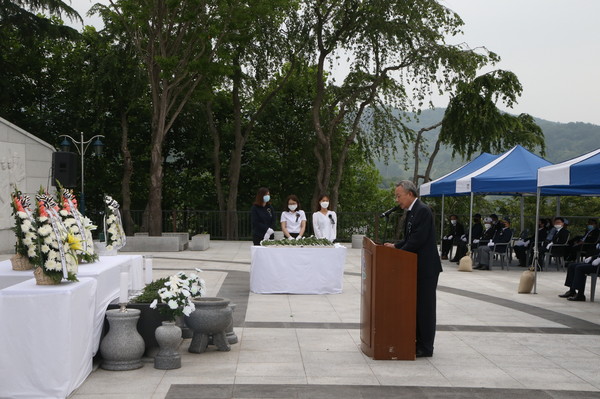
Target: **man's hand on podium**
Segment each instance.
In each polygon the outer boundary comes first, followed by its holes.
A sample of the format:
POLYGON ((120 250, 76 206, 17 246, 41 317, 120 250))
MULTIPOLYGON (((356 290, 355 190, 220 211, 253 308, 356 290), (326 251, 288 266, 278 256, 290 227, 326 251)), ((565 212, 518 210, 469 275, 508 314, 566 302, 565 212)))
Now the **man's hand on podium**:
POLYGON ((383 245, 387 247, 394 248, 395 248, 395 245, 392 243, 384 243, 383 245))

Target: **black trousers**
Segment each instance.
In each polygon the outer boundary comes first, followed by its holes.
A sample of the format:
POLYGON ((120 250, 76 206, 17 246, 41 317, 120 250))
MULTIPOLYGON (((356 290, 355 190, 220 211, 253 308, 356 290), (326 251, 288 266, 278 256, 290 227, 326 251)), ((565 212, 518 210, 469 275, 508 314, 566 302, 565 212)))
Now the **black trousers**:
POLYGON ((421 278, 417 277, 417 292, 416 331, 416 349, 429 353, 433 353, 436 328, 436 291, 439 275, 423 277, 421 278))
POLYGON ((573 262, 568 264, 567 273, 564 285, 568 287, 572 290, 576 290, 580 294, 584 294, 587 277, 587 274, 593 273, 598 270, 598 266, 586 263, 579 263, 573 262))

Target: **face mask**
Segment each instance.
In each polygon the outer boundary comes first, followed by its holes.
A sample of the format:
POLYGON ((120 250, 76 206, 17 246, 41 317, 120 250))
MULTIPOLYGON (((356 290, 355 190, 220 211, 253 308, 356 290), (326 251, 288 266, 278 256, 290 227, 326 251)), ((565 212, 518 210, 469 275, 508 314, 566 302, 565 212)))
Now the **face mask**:
POLYGON ((288 205, 288 207, 291 211, 295 211, 297 209, 297 205, 295 204, 291 205, 288 205))
POLYGON ((324 201, 320 203, 321 207, 324 208, 328 208, 329 204, 329 202, 325 201, 324 201))
POLYGON ((456 225, 457 221, 458 220, 451 220, 451 224, 454 225, 456 225))
POLYGON ((485 226, 484 227, 487 229, 491 228, 491 224, 487 223, 483 225, 485 226))
POLYGON ((560 230, 563 226, 560 224, 555 224, 554 227, 558 230, 560 230))
POLYGON ((265 203, 270 201, 270 195, 265 195, 264 197, 263 195, 263 200, 265 203))

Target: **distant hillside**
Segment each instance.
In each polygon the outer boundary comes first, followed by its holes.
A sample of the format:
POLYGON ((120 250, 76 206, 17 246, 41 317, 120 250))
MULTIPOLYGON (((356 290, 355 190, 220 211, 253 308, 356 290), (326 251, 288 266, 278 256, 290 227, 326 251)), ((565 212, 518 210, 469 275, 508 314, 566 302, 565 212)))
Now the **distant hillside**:
MULTIPOLYGON (((583 122, 560 123, 534 118, 544 133, 546 145, 546 154, 544 158, 553 163, 561 162, 591 151, 600 147, 600 126, 583 122)), ((382 160, 376 161, 376 165, 384 179, 385 186, 391 182, 406 178, 412 178, 413 172, 413 159, 411 155, 406 169, 403 162, 403 154, 398 154, 395 160, 390 160, 387 166, 382 160)), ((440 177, 464 164, 469 160, 452 159, 450 149, 442 147, 436 158, 433 168, 432 175, 434 179, 440 177)), ((441 120, 445 109, 438 108, 433 110, 426 110, 419 117, 420 123, 411 122, 406 124, 413 129, 417 130, 424 127, 433 125, 441 120)), ((432 148, 440 129, 426 133, 430 149, 432 148)))

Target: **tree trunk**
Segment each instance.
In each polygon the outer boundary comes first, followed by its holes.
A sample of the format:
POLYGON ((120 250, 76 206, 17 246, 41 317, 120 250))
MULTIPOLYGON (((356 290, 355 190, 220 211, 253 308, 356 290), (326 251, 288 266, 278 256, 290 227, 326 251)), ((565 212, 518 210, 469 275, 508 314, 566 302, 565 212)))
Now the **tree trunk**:
POLYGON ((122 211, 122 215, 125 233, 129 236, 134 235, 134 223, 131 214, 131 178, 133 171, 133 163, 131 154, 128 148, 128 109, 121 114, 121 129, 122 133, 121 148, 123 156, 123 175, 121 183, 122 211))

